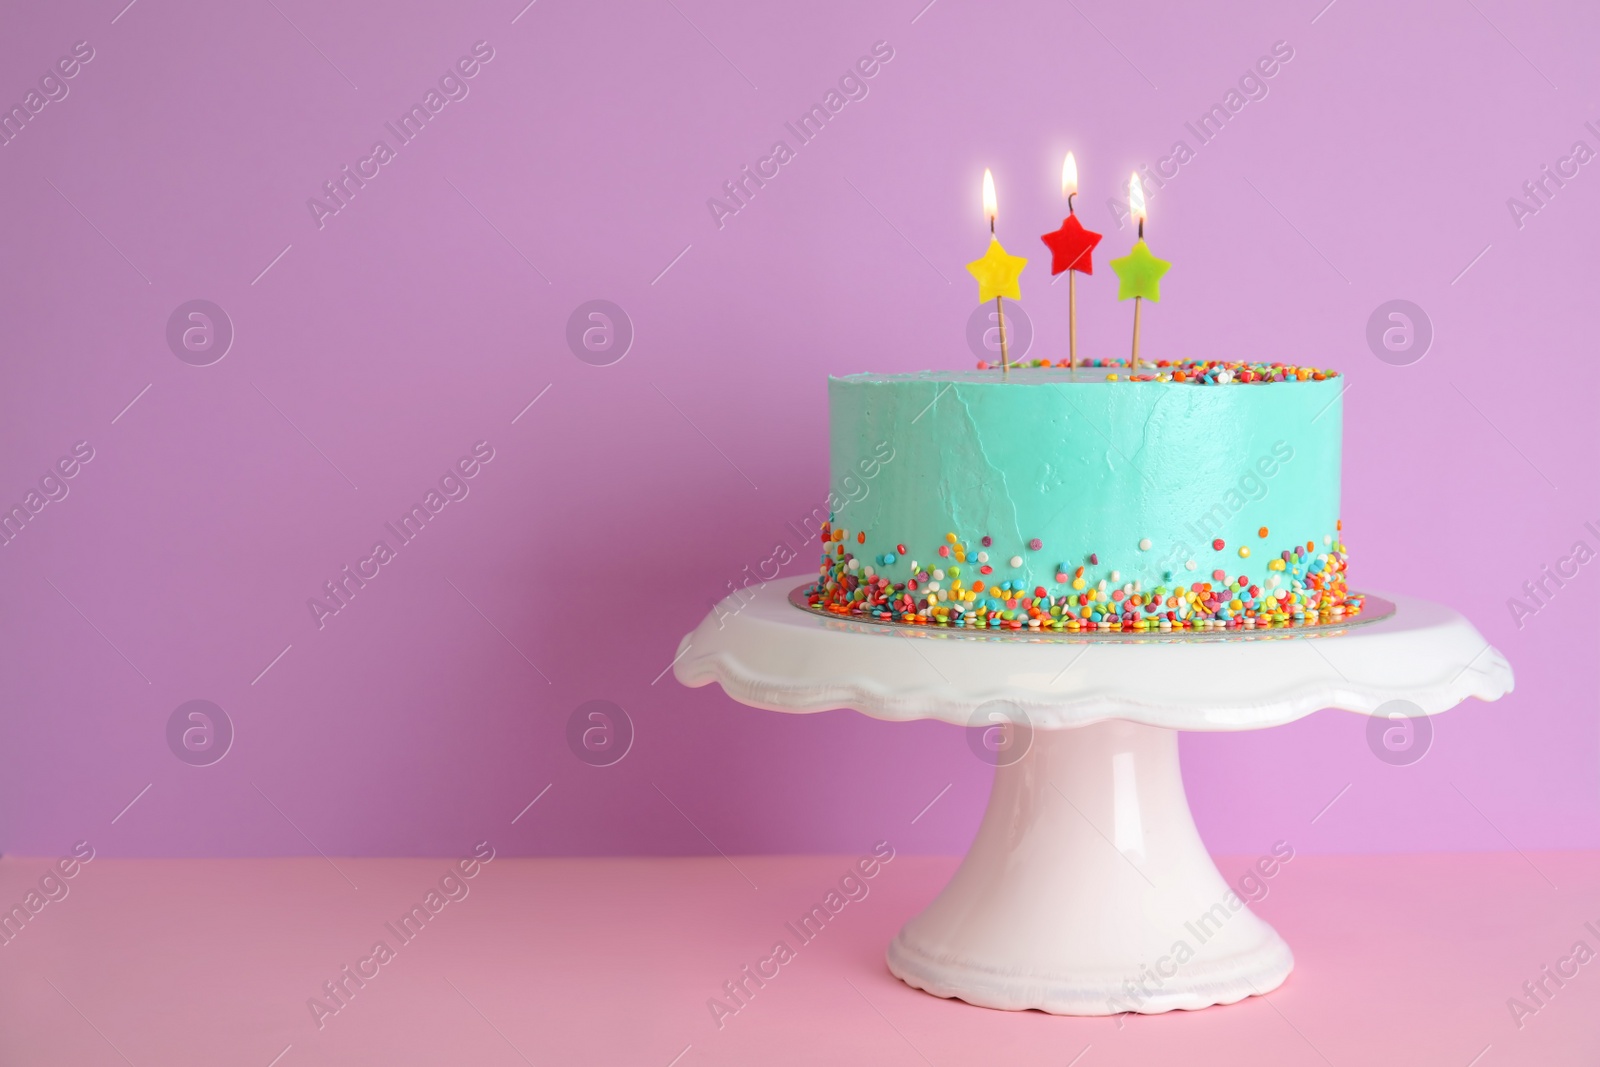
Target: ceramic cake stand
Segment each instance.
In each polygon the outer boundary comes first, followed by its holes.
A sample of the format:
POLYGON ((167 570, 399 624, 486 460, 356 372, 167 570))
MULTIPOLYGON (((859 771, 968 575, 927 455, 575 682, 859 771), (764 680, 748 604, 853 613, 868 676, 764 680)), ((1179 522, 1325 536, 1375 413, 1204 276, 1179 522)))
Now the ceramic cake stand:
POLYGON ((887 949, 889 970, 912 986, 986 1007, 1085 1015, 1196 1009, 1267 992, 1284 982, 1294 963, 1286 942, 1234 896, 1202 845, 1188 806, 1179 769, 1177 730, 1253 730, 1287 723, 1327 706, 1371 715, 1393 700, 1409 701, 1409 714, 1436 714, 1471 696, 1492 701, 1512 689, 1511 668, 1462 616, 1441 606, 1409 597, 1372 598, 1368 610, 1394 608, 1390 617, 1329 630, 1154 637, 1003 634, 894 626, 822 616, 791 604, 787 584, 779 580, 756 591, 742 606, 731 597, 681 642, 675 676, 689 687, 718 682, 735 701, 772 711, 807 712, 847 708, 884 720, 936 719, 962 726, 984 726, 998 744, 994 785, 977 837, 955 875, 932 905, 907 923, 887 949))

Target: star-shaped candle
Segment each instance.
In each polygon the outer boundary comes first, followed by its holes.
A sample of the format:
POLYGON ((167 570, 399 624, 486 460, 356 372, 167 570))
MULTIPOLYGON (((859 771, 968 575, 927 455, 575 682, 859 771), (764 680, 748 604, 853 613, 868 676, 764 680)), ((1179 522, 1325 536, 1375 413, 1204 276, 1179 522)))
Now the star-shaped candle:
POLYGON ((1135 302, 1132 348, 1129 363, 1130 375, 1137 372, 1139 351, 1141 301, 1146 298, 1159 302, 1160 296, 1159 283, 1172 264, 1153 256, 1145 242, 1143 233, 1148 211, 1139 175, 1135 172, 1130 179, 1129 192, 1130 215, 1138 221, 1138 237, 1128 256, 1109 261, 1119 278, 1118 300, 1132 298, 1135 302))
POLYGON ((1077 167, 1073 153, 1068 152, 1064 160, 1062 174, 1062 191, 1067 200, 1069 212, 1060 229, 1040 236, 1052 253, 1052 275, 1058 275, 1066 271, 1069 275, 1069 338, 1070 374, 1074 377, 1077 364, 1075 278, 1073 271, 1092 275, 1092 252, 1103 235, 1088 230, 1076 219, 1073 200, 1078 190, 1077 167))
POLYGON ((997 200, 991 170, 985 169, 982 191, 983 209, 991 230, 991 240, 984 256, 967 264, 967 269, 979 283, 980 304, 994 298, 996 304, 1003 377, 1008 376, 1009 360, 1003 310, 1002 297, 1020 300, 1019 276, 1027 262, 1027 258, 1009 255, 995 237, 995 222, 997 215, 997 200))
POLYGON ((1085 229, 1074 214, 1069 214, 1059 229, 1042 235, 1041 240, 1050 248, 1052 255, 1052 275, 1058 275, 1066 271, 1075 271, 1092 275, 1092 252, 1102 238, 1101 234, 1085 229))
POLYGON ((1155 257, 1143 240, 1138 240, 1127 256, 1110 261, 1119 278, 1118 299, 1137 298, 1148 298, 1156 302, 1160 300, 1159 287, 1160 280, 1170 267, 1171 263, 1155 257))
POLYGON ((1016 300, 1020 299, 1019 275, 1028 260, 1007 253, 996 238, 992 238, 984 256, 967 264, 967 268, 979 283, 981 303, 1006 297, 1016 300))

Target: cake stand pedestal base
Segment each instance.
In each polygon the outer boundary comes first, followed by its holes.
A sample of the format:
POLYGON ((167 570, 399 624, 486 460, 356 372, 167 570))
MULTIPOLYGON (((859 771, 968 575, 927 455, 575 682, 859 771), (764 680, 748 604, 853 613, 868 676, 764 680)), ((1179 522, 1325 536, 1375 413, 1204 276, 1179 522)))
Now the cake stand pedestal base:
MULTIPOLYGON (((1323 707, 1340 708, 1392 721, 1437 714, 1470 697, 1493 701, 1512 689, 1511 667, 1462 616, 1440 605, 1411 597, 1369 595, 1368 604, 1391 601, 1394 612, 1309 631, 1154 636, 1007 634, 893 626, 799 610, 779 582, 726 599, 681 643, 672 670, 688 686, 719 684, 736 700, 758 708, 799 713, 846 707, 890 721, 933 719, 980 730, 996 769, 991 799, 976 839, 951 882, 926 910, 906 924, 887 951, 890 971, 914 987, 983 1006, 1082 1015, 1169 1011, 1233 1002, 1280 986, 1294 964, 1286 944, 1223 881, 1196 832, 1180 776, 1176 730, 1255 730, 1294 721, 1323 707)), ((1257 861, 1265 878, 1275 858, 1257 861)))
POLYGON ((1170 1011, 1230 1003, 1280 986, 1294 965, 1288 945, 1223 880, 1201 841, 1188 807, 1179 768, 1177 732, 1122 720, 1033 733, 1030 741, 1024 728, 995 726, 990 734, 1015 730, 1000 751, 992 794, 976 839, 953 879, 929 907, 907 923, 886 952, 890 971, 914 987, 981 1006, 1080 1015, 1170 1011))

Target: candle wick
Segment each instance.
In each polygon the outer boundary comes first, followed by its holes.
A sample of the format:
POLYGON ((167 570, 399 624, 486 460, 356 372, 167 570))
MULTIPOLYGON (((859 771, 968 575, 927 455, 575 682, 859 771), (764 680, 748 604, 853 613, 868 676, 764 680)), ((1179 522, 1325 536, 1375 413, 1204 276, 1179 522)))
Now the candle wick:
POLYGON ((1143 239, 1144 221, 1141 217, 1138 226, 1138 238, 1142 240, 1143 239))
POLYGON ((990 218, 991 236, 995 236, 995 219, 992 215, 990 218))
POLYGON ((1068 198, 1069 215, 1075 215, 1075 210, 1073 202, 1077 192, 1073 192, 1068 194, 1067 200, 1068 198))

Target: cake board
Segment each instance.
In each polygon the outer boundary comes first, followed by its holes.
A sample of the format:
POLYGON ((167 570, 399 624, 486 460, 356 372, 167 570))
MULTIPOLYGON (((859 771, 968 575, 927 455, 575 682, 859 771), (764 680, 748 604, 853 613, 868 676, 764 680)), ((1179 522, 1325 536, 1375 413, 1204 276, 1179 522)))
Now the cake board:
POLYGON ((786 582, 778 581, 727 599, 680 643, 674 676, 688 687, 718 683, 735 701, 784 713, 848 709, 889 721, 929 719, 985 728, 996 768, 993 789, 976 838, 949 885, 889 944, 889 970, 915 988, 991 1008, 1085 1015, 1198 1009, 1268 992, 1282 983, 1294 965, 1291 951, 1276 931, 1250 911, 1219 873, 1195 830, 1179 769, 1177 732, 1259 729, 1284 724, 1326 707, 1373 715, 1395 700, 1408 702, 1408 714, 1435 715, 1468 698, 1496 700, 1513 687, 1510 666, 1460 614, 1411 596, 1372 597, 1394 606, 1387 618, 1304 631, 1273 630, 1237 635, 1136 636, 974 632, 824 617, 791 604, 786 582))

